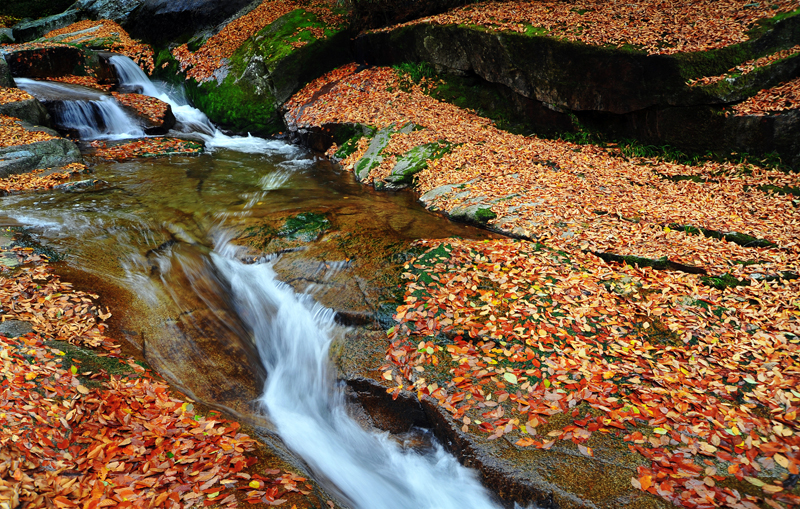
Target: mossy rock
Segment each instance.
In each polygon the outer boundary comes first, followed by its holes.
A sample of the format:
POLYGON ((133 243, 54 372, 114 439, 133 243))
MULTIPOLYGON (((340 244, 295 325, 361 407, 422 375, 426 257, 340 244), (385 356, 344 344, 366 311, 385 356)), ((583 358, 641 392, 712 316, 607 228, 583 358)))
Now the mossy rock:
POLYGON ((750 32, 750 39, 742 43, 704 52, 680 53, 669 55, 652 55, 633 47, 601 47, 552 37, 537 32, 532 34, 494 31, 475 26, 418 24, 401 27, 388 32, 362 34, 355 41, 356 51, 367 63, 379 65, 395 65, 405 62, 427 62, 437 69, 463 75, 474 74, 489 82, 505 85, 522 96, 561 108, 577 111, 592 111, 623 114, 661 105, 692 105, 707 102, 709 98, 705 92, 685 85, 688 79, 718 75, 745 61, 769 54, 797 43, 800 26, 800 10, 760 22, 750 32))
MULTIPOLYGON (((363 181, 368 177, 371 170, 379 165, 383 160, 381 153, 389 143, 392 134, 397 132, 392 126, 379 130, 372 139, 366 152, 355 164, 354 172, 356 177, 359 181, 363 181)), ((410 123, 405 129, 410 132, 413 127, 410 123)), ((403 132, 402 128, 399 132, 403 132)))
POLYGON ((310 212, 306 212, 287 218, 282 228, 278 230, 277 235, 287 240, 300 240, 306 242, 310 242, 319 238, 320 235, 331 228, 331 223, 324 214, 310 212))
POLYGON ((232 56, 227 68, 218 73, 216 80, 199 83, 191 79, 187 88, 190 99, 216 123, 229 130, 239 133, 249 133, 264 136, 273 135, 285 129, 279 108, 295 92, 308 82, 351 59, 348 44, 349 35, 343 30, 331 30, 313 14, 300 8, 283 16, 243 43, 232 56), (326 37, 317 40, 311 33, 312 28, 322 29, 326 37), (292 46, 292 43, 306 43, 299 47, 292 46))
POLYGON ((412 184, 413 176, 428 167, 428 161, 441 158, 452 150, 453 145, 442 142, 433 142, 412 148, 398 159, 390 174, 385 179, 385 181, 395 186, 408 185, 412 184))
POLYGON ((205 113, 211 121, 225 129, 240 133, 248 133, 261 136, 269 136, 283 130, 283 123, 278 111, 275 99, 269 90, 255 88, 247 82, 237 81, 233 75, 229 74, 220 84, 213 82, 207 82, 200 84, 193 80, 187 82, 187 94, 194 105, 205 113))

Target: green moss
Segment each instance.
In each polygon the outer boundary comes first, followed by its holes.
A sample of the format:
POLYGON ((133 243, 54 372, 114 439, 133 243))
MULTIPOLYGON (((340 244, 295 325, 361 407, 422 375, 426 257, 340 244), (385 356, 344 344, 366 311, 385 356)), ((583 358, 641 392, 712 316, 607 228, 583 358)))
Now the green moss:
MULTIPOLYGON (((760 185, 756 189, 769 193, 773 193, 783 195, 787 195, 800 196, 800 187, 786 186, 764 185, 760 185)), ((749 186, 745 186, 745 190, 747 190, 749 186)))
POLYGON ((490 208, 481 208, 476 211, 475 216, 478 221, 482 223, 486 223, 493 219, 497 218, 497 214, 493 212, 490 208))
POLYGON ((234 53, 230 60, 230 71, 221 83, 211 82, 200 84, 191 81, 187 90, 191 100, 215 122, 230 130, 267 136, 275 134, 285 128, 277 107, 306 82, 321 75, 345 60, 340 54, 348 54, 349 45, 341 30, 331 30, 313 14, 299 8, 283 16, 243 43, 234 53), (310 28, 321 29, 326 37, 322 39, 316 39, 310 28), (255 69, 254 73, 244 74, 250 64, 264 67, 255 69), (305 42, 304 46, 295 49, 291 43, 305 42))
POLYGON ((395 184, 411 184, 414 175, 426 168, 430 160, 440 159, 445 155, 450 152, 455 145, 442 141, 438 141, 417 146, 413 148, 398 158, 394 167, 390 175, 385 179, 395 184))
POLYGON ((546 36, 550 33, 546 28, 538 27, 531 25, 525 25, 525 29, 524 34, 528 36, 546 36))
POLYGON ((334 156, 339 159, 343 159, 355 152, 359 140, 366 135, 365 131, 370 133, 365 136, 370 139, 375 131, 366 129, 359 124, 355 125, 344 125, 339 127, 334 134, 333 140, 339 147, 334 156))
POLYGON ((164 48, 156 53, 154 59, 154 69, 153 78, 169 83, 177 85, 183 83, 185 79, 182 75, 180 69, 180 64, 171 53, 168 49, 164 48))
POLYGON ((743 233, 733 232, 723 232, 702 228, 698 228, 691 225, 684 225, 673 223, 667 226, 675 230, 679 230, 692 235, 702 235, 738 244, 744 247, 771 248, 778 247, 772 242, 764 239, 760 239, 743 233))
POLYGON ((273 96, 267 92, 260 95, 244 83, 236 83, 234 76, 230 75, 219 86, 214 82, 199 84, 192 80, 187 83, 187 94, 195 106, 201 110, 214 122, 223 127, 237 132, 268 136, 282 130, 284 126, 274 102, 273 96))
POLYGON ((704 276, 699 279, 705 284, 720 290, 722 290, 739 286, 749 286, 750 282, 746 280, 741 280, 732 276, 729 274, 724 274, 720 276, 706 277, 704 276))
POLYGON ((277 235, 287 240, 301 240, 307 242, 315 240, 325 231, 331 228, 331 223, 324 214, 306 212, 287 218, 283 226, 278 230, 277 235))
POLYGON ((441 101, 449 103, 464 109, 475 111, 478 115, 493 120, 497 128, 516 134, 531 134, 532 129, 522 113, 515 109, 512 102, 499 91, 499 85, 483 81, 477 78, 464 77, 447 74, 436 74, 436 85, 428 91, 429 95, 441 101))
MULTIPOLYGON (((117 358, 106 356, 98 356, 97 351, 80 347, 63 341, 46 341, 45 345, 59 350, 65 353, 62 359, 62 369, 69 370, 74 364, 79 373, 90 371, 96 374, 102 370, 111 375, 136 375, 136 372, 128 365, 117 358)), ((85 380, 83 381, 88 385, 92 385, 85 380)), ((150 369, 145 364, 145 369, 150 369)))
MULTIPOLYGON (((676 61, 682 77, 687 80, 701 77, 722 75, 735 66, 749 60, 761 57, 776 52, 775 44, 763 45, 759 40, 771 31, 775 30, 778 22, 800 16, 800 9, 788 13, 780 14, 772 18, 758 21, 748 33, 749 39, 744 42, 708 51, 681 53, 674 55, 676 61)), ((780 27, 786 34, 778 34, 774 39, 781 40, 782 36, 792 38, 792 27, 783 22, 780 27)))
POLYGON ((339 148, 334 155, 339 159, 344 159, 350 155, 355 152, 358 144, 358 140, 363 136, 357 135, 343 143, 339 148))
MULTIPOLYGON (((252 52, 257 53, 264 57, 268 69, 272 68, 275 63, 297 50, 292 44, 303 43, 310 44, 318 41, 310 29, 322 29, 326 39, 342 31, 340 30, 332 30, 313 14, 302 9, 298 9, 283 16, 267 27, 263 29, 251 40, 252 46, 243 53, 238 52, 240 57, 252 52)), ((243 70, 240 66, 239 70, 243 70)))

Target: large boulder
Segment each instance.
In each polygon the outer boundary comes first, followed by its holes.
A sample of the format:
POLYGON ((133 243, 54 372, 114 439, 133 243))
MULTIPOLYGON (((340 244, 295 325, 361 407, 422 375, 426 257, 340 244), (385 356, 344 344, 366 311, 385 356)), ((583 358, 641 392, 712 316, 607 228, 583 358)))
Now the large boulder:
POLYGON ((72 4, 74 0, 4 0, 0 6, 0 14, 7 15, 18 18, 34 18, 53 15, 62 12, 72 4))
POLYGON ((80 20, 93 19, 109 19, 121 24, 125 22, 132 11, 142 4, 144 0, 78 0, 63 12, 30 21, 17 24, 13 29, 13 37, 16 42, 24 42, 33 40, 41 37, 49 31, 65 27, 80 20))
MULTIPOLYGON (((49 79, 67 76, 91 76, 99 83, 115 83, 117 78, 109 59, 113 54, 108 52, 86 49, 64 44, 51 44, 47 45, 16 45, 0 48, 0 55, 3 55, 12 76, 39 79, 49 79)), ((2 84, 2 77, 0 77, 0 84, 2 84)))
POLYGON ((187 81, 187 93, 194 104, 220 126, 234 132, 265 136, 273 135, 285 129, 279 110, 282 104, 305 84, 352 59, 349 47, 350 34, 345 28, 326 32, 327 37, 314 39, 301 47, 292 47, 288 41, 299 33, 313 29, 324 30, 328 27, 313 14, 300 8, 283 16, 243 43, 232 56, 229 64, 220 70, 218 81, 210 80, 199 83, 193 80, 187 81))
POLYGON ((226 19, 251 4, 253 0, 144 0, 138 8, 130 14, 125 26, 133 37, 142 39, 155 45, 160 45, 196 34, 201 31, 218 25, 226 19))
POLYGON ((47 110, 41 102, 34 98, 6 103, 0 103, 0 115, 18 118, 34 125, 47 126, 51 126, 51 119, 47 110))
POLYGON ((28 144, 0 147, 0 179, 13 174, 24 173, 32 170, 64 166, 82 160, 80 152, 76 145, 71 141, 60 137, 58 133, 46 128, 32 125, 24 121, 20 123, 24 129, 31 131, 42 131, 52 136, 53 138, 28 144))
POLYGON ((78 0, 72 7, 72 9, 77 9, 85 19, 109 19, 121 24, 125 23, 132 12, 144 2, 144 0, 78 0))
POLYGON ((4 54, 12 75, 16 77, 41 78, 49 78, 85 74, 84 68, 85 58, 84 52, 80 48, 66 45, 58 46, 13 48, 4 54))
POLYGON ((4 56, 0 53, 0 87, 14 87, 15 85, 9 66, 4 56))
POLYGON ((30 41, 41 37, 49 31, 58 29, 79 21, 81 18, 78 11, 74 9, 69 9, 66 11, 58 14, 20 23, 13 27, 13 37, 17 43, 30 41))

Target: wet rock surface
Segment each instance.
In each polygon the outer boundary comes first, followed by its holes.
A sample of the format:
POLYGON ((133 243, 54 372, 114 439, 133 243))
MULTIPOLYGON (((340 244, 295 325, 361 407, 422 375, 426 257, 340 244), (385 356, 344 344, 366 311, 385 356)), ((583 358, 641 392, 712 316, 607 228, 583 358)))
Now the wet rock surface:
MULTIPOLYGON (((16 320, 8 320, 0 323, 0 335, 10 338, 13 338, 26 335, 26 334, 35 332, 33 326, 28 322, 16 320)), ((0 261, 0 265, 4 262, 0 261)))

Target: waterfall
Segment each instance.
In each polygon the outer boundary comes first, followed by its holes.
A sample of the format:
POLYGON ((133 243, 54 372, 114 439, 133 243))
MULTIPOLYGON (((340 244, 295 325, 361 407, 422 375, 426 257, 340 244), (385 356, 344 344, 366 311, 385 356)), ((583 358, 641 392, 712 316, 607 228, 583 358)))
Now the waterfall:
POLYGON ((168 90, 165 86, 153 83, 140 67, 128 57, 115 55, 108 60, 114 66, 121 86, 139 93, 160 99, 170 105, 178 123, 178 129, 185 133, 196 133, 204 142, 207 150, 222 148, 249 153, 264 153, 276 148, 284 143, 251 136, 228 136, 221 132, 208 118, 204 113, 190 105, 181 90, 168 90))
POLYGON ((236 260, 233 246, 224 246, 212 255, 215 265, 229 281, 238 313, 252 330, 262 360, 268 373, 266 386, 261 401, 285 443, 311 467, 318 479, 340 494, 353 507, 363 509, 483 509, 500 507, 478 480, 476 473, 462 466, 438 444, 425 453, 403 448, 385 433, 365 430, 348 415, 343 389, 336 383, 328 359, 328 349, 334 324, 333 313, 308 297, 295 294, 290 287, 277 281, 270 264, 246 265, 236 260))
POLYGON ((56 104, 54 108, 55 123, 62 129, 75 129, 81 139, 104 139, 115 138, 120 139, 145 136, 141 126, 134 121, 121 107, 115 100, 107 98, 95 101, 63 101, 56 104))
POLYGON ((15 81, 20 88, 45 101, 53 101, 52 111, 57 128, 76 131, 81 139, 122 139, 144 136, 143 128, 126 112, 116 100, 111 97, 87 88, 62 83, 42 82, 18 77, 15 81))

